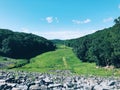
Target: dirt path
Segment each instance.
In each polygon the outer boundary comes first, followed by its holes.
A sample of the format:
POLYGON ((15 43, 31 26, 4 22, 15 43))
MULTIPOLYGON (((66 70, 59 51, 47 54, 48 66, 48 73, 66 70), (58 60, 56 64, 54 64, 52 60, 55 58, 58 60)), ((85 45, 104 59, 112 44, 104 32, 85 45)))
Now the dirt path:
POLYGON ((67 68, 67 64, 66 59, 64 56, 63 59, 62 58, 65 68, 67 68))

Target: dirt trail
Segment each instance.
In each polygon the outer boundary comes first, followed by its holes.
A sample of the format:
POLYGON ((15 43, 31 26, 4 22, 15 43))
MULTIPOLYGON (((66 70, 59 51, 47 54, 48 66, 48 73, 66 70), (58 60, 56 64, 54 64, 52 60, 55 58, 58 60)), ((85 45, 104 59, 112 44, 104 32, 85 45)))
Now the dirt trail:
POLYGON ((66 59, 64 56, 63 59, 62 58, 65 68, 67 68, 67 64, 66 59))

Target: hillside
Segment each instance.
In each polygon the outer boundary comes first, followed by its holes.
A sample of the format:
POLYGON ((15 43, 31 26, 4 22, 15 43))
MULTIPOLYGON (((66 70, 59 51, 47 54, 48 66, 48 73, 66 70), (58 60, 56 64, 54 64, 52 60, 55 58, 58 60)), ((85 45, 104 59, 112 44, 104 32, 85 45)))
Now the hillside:
POLYGON ((15 68, 20 67, 28 63, 28 60, 26 59, 15 59, 6 57, 0 56, 0 69, 11 69, 17 67, 15 68))
POLYGON ((44 53, 41 55, 39 55, 31 59, 29 64, 27 64, 24 66, 17 68, 13 69, 16 70, 28 71, 35 72, 40 72, 55 73, 56 70, 60 70, 64 71, 65 70, 69 70, 73 73, 81 75, 89 75, 106 76, 113 76, 111 75, 119 76, 120 74, 119 69, 112 69, 96 68, 96 67, 95 63, 84 63, 82 62, 76 57, 71 48, 63 46, 59 47, 58 48, 56 51, 52 51, 45 53, 44 53))
POLYGON ((92 34, 90 34, 80 38, 68 40, 66 41, 66 45, 72 47, 74 52, 79 59, 84 62, 94 62, 97 64, 95 65, 102 66, 111 66, 111 65, 118 68, 119 66, 120 68, 120 21, 118 21, 113 27, 107 28, 103 30, 100 30, 92 34))
POLYGON ((68 47, 65 47, 65 48, 61 46, 60 48, 55 51, 48 52, 41 55, 36 56, 36 57, 31 59, 30 62, 30 64, 28 64, 22 67, 23 69, 30 70, 30 71, 33 70, 33 71, 36 70, 42 71, 57 70, 64 70, 68 69, 71 70, 74 68, 72 67, 77 67, 79 65, 80 61, 74 54, 72 51, 72 49, 68 47))
POLYGON ((13 58, 23 58, 28 59, 35 56, 45 52, 55 50, 55 47, 52 42, 44 38, 30 33, 31 34, 19 32, 14 32, 10 30, 2 29, 0 29, 0 56, 8 57, 13 58))
POLYGON ((53 42, 55 44, 60 45, 64 45, 65 44, 64 41, 66 40, 54 39, 50 41, 53 42))

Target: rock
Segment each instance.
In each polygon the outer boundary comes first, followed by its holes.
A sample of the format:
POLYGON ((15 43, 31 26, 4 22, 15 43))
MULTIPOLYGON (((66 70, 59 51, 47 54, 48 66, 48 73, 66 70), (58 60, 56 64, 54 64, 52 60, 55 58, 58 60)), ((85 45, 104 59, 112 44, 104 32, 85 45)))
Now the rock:
POLYGON ((4 90, 7 85, 8 84, 1 84, 0 86, 0 90, 4 90))
POLYGON ((95 85, 93 90, 103 90, 103 87, 99 85, 96 85, 96 87, 95 85))
POLYGON ((48 87, 49 84, 53 84, 53 82, 48 78, 44 78, 46 79, 43 79, 44 85, 45 83, 48 87))
POLYGON ((114 81, 110 81, 108 84, 108 86, 112 86, 115 85, 116 82, 114 81))
POLYGON ((56 71, 56 74, 52 75, 54 74, 40 73, 35 73, 19 71, 0 71, 0 90, 120 90, 120 81, 119 77, 118 79, 112 77, 110 78, 105 78, 94 76, 79 76, 73 75, 67 71, 61 71, 60 70, 56 71))
POLYGON ((104 81, 100 83, 100 86, 104 86, 102 87, 107 86, 107 81, 104 81))
POLYGON ((41 90, 41 87, 38 85, 32 85, 28 88, 31 90, 41 90))
POLYGON ((5 76, 1 75, 0 78, 1 79, 5 78, 5 76))
POLYGON ((48 90, 47 86, 43 85, 40 86, 41 90, 48 90))
POLYGON ((28 86, 26 85, 19 85, 18 88, 20 88, 22 90, 28 90, 28 86))
POLYGON ((12 78, 5 79, 7 80, 4 82, 13 83, 14 83, 14 79, 15 80, 12 76, 12 78))
POLYGON ((51 84, 47 87, 50 88, 56 88, 54 87, 59 88, 64 86, 61 84, 51 84))
POLYGON ((5 80, 3 79, 0 80, 0 85, 5 84, 5 80))
POLYGON ((12 90, 22 90, 22 89, 14 87, 13 86, 12 90))
POLYGON ((12 88, 12 86, 10 86, 6 85, 4 88, 4 90, 11 90, 12 88))

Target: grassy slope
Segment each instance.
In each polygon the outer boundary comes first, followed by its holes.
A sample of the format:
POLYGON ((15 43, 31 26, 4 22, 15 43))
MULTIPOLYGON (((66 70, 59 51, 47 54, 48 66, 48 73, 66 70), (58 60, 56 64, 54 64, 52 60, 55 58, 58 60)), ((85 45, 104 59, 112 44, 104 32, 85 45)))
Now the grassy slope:
POLYGON ((4 69, 11 68, 18 67, 27 63, 27 60, 23 59, 14 59, 0 56, 0 64, 4 65, 2 66, 4 67, 0 66, 0 69, 4 69))
POLYGON ((95 63, 84 63, 80 62, 80 60, 76 57, 72 51, 72 49, 67 47, 66 48, 62 47, 58 47, 60 48, 55 51, 45 53, 41 55, 38 55, 38 56, 31 59, 30 63, 22 67, 17 69, 18 70, 32 71, 34 72, 38 71, 36 72, 47 72, 51 70, 70 70, 75 73, 77 74, 90 75, 108 76, 115 74, 113 75, 119 76, 120 74, 120 73, 119 69, 113 69, 115 70, 110 69, 98 68, 97 69, 95 63))

